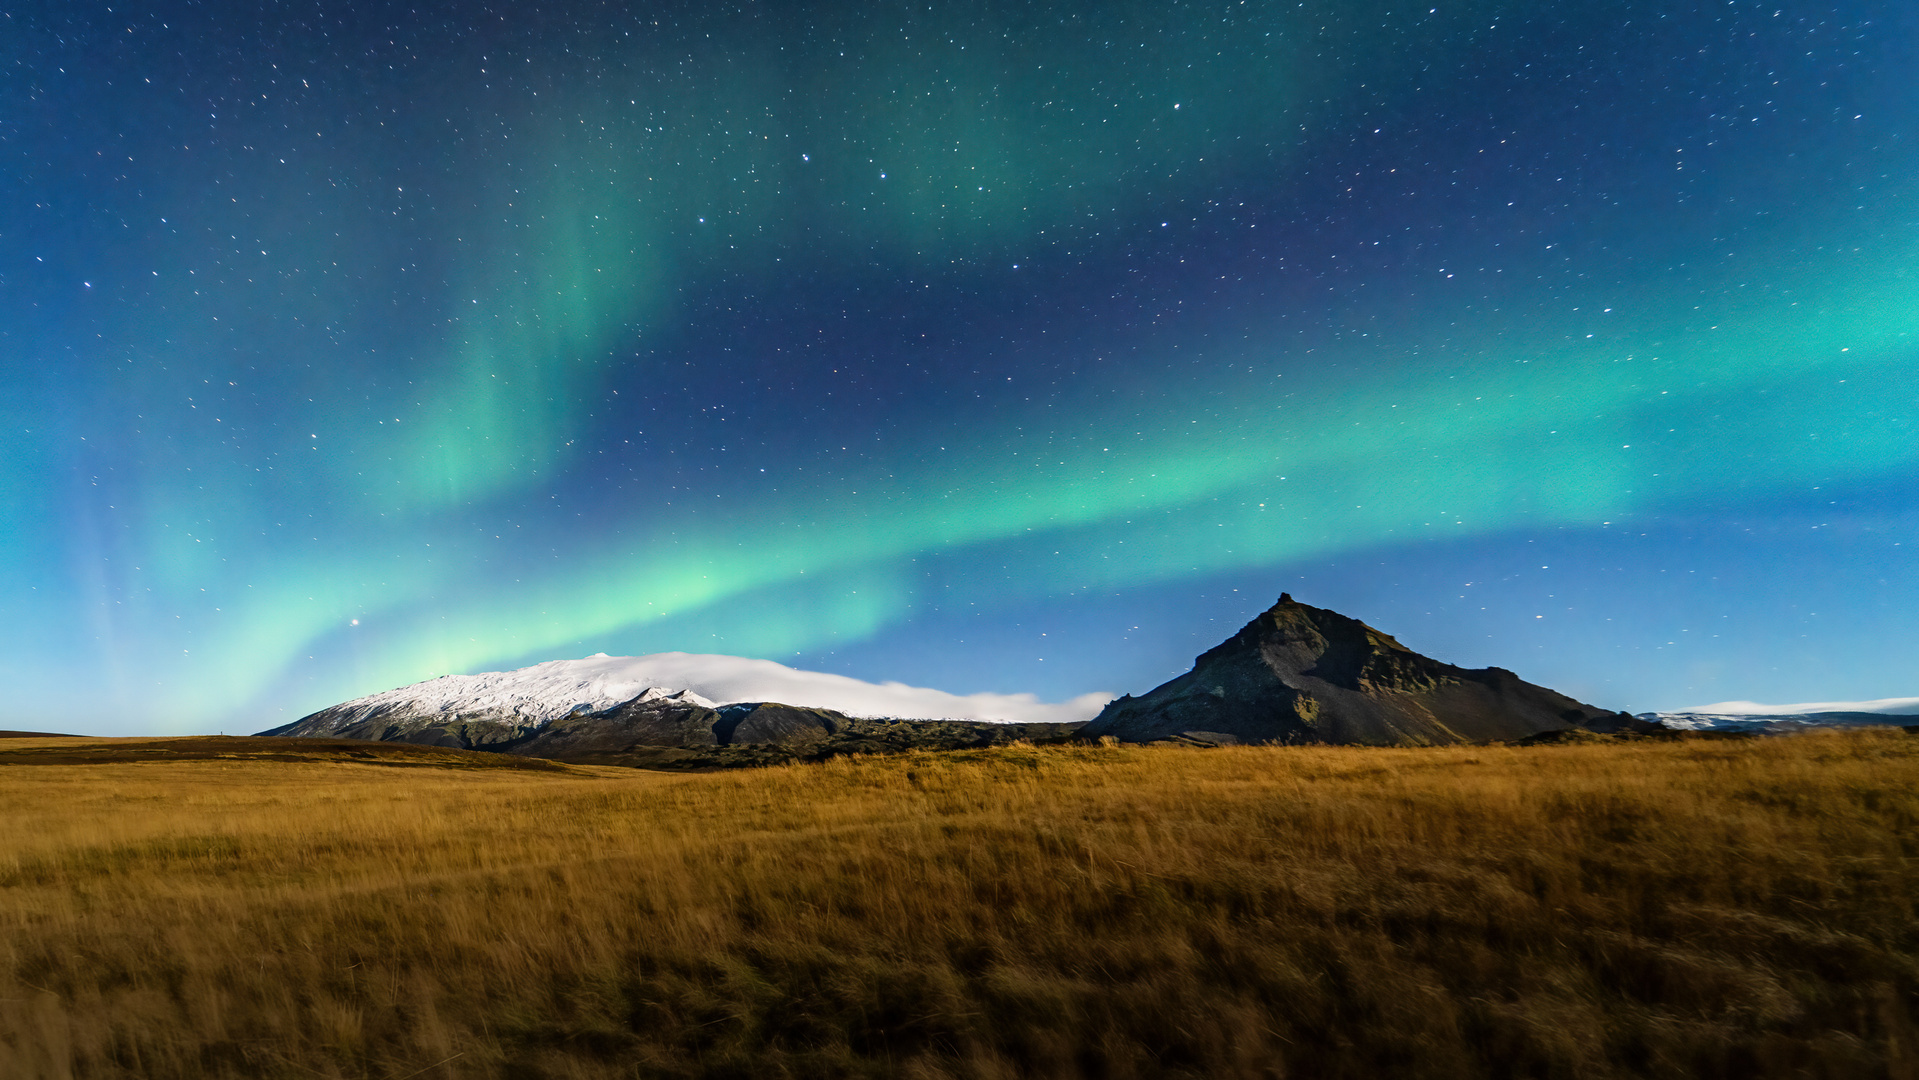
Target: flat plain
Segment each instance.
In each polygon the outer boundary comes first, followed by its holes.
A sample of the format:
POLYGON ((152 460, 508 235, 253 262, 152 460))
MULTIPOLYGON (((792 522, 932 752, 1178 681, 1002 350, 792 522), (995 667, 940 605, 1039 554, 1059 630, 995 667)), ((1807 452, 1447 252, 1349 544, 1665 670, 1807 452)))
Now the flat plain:
POLYGON ((4 740, 0 757, 0 1077, 85 1077, 670 1077, 685 1076, 1912 1077, 1919 984, 1919 740, 1896 729, 1733 741, 1675 740, 1423 749, 1053 746, 892 755, 694 775, 522 762, 494 755, 283 740, 4 740))

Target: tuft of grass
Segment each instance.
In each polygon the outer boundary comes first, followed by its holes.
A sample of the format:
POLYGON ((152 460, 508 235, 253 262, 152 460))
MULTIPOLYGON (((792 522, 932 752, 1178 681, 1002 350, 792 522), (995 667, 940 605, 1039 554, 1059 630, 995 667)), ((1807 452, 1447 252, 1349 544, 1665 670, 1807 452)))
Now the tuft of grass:
POLYGON ((1873 730, 1737 742, 1674 741, 1419 749, 1011 745, 692 775, 591 767, 557 771, 394 768, 349 761, 173 759, 0 770, 0 1077, 1151 1077, 1911 1076, 1919 982, 1919 739, 1873 730))

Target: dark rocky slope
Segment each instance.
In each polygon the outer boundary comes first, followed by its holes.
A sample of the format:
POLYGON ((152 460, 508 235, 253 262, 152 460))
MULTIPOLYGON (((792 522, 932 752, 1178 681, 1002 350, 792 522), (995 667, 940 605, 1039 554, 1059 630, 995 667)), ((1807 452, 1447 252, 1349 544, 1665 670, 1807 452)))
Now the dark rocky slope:
POLYGON ((1383 632, 1334 611, 1301 604, 1283 593, 1278 603, 1225 642, 1196 658, 1193 670, 1140 697, 1125 696, 1112 702, 1080 732, 1081 739, 1108 736, 1134 742, 1432 745, 1522 740, 1543 732, 1575 728, 1605 733, 1660 730, 1658 725, 1579 702, 1499 668, 1464 669, 1414 653, 1383 632))
POLYGON ((499 752, 565 761, 693 767, 815 759, 839 753, 975 748, 1015 741, 1057 741, 1070 737, 1082 724, 868 719, 848 716, 833 710, 772 703, 742 703, 711 707, 687 694, 664 695, 655 690, 598 712, 581 709, 549 722, 531 721, 496 712, 422 715, 404 709, 345 717, 338 706, 259 734, 267 736, 325 736, 499 752))
POLYGON ((258 733, 265 736, 343 738, 543 755, 535 747, 568 747, 598 752, 633 744, 668 746, 712 746, 717 741, 712 730, 720 715, 705 702, 687 693, 668 694, 652 688, 630 700, 600 711, 579 708, 550 722, 497 707, 441 712, 403 701, 368 705, 361 699, 318 711, 292 723, 258 733))

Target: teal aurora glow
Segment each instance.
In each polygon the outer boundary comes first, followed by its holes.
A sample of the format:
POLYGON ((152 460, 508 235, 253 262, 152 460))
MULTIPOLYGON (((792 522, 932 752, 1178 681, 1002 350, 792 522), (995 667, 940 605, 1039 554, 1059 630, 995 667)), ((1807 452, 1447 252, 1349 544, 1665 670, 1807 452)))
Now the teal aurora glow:
POLYGON ((213 3, 129 13, 36 0, 7 11, 0 40, 0 668, 8 688, 0 725, 112 732, 259 729, 341 699, 435 675, 602 652, 717 651, 963 692, 1142 691, 1288 589, 1456 663, 1501 665, 1586 700, 1635 711, 1717 700, 1879 698, 1914 690, 1919 479, 1919 8, 1889 1, 1812 5, 1488 2, 955 5, 354 5, 355 11, 213 3))

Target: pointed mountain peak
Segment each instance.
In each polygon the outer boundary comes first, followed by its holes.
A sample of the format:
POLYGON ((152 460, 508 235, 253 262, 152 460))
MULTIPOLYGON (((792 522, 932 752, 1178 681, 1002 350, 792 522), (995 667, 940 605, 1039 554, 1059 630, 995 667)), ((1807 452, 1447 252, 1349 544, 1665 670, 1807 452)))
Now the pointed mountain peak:
POLYGON ((1579 702, 1495 668, 1468 670, 1420 655, 1386 633, 1341 613, 1298 602, 1284 592, 1277 603, 1228 639, 1195 659, 1194 670, 1142 696, 1116 700, 1081 734, 1088 738, 1108 734, 1136 742, 1171 738, 1202 742, 1293 742, 1413 745, 1516 740, 1573 726, 1618 727, 1623 716, 1579 702))

